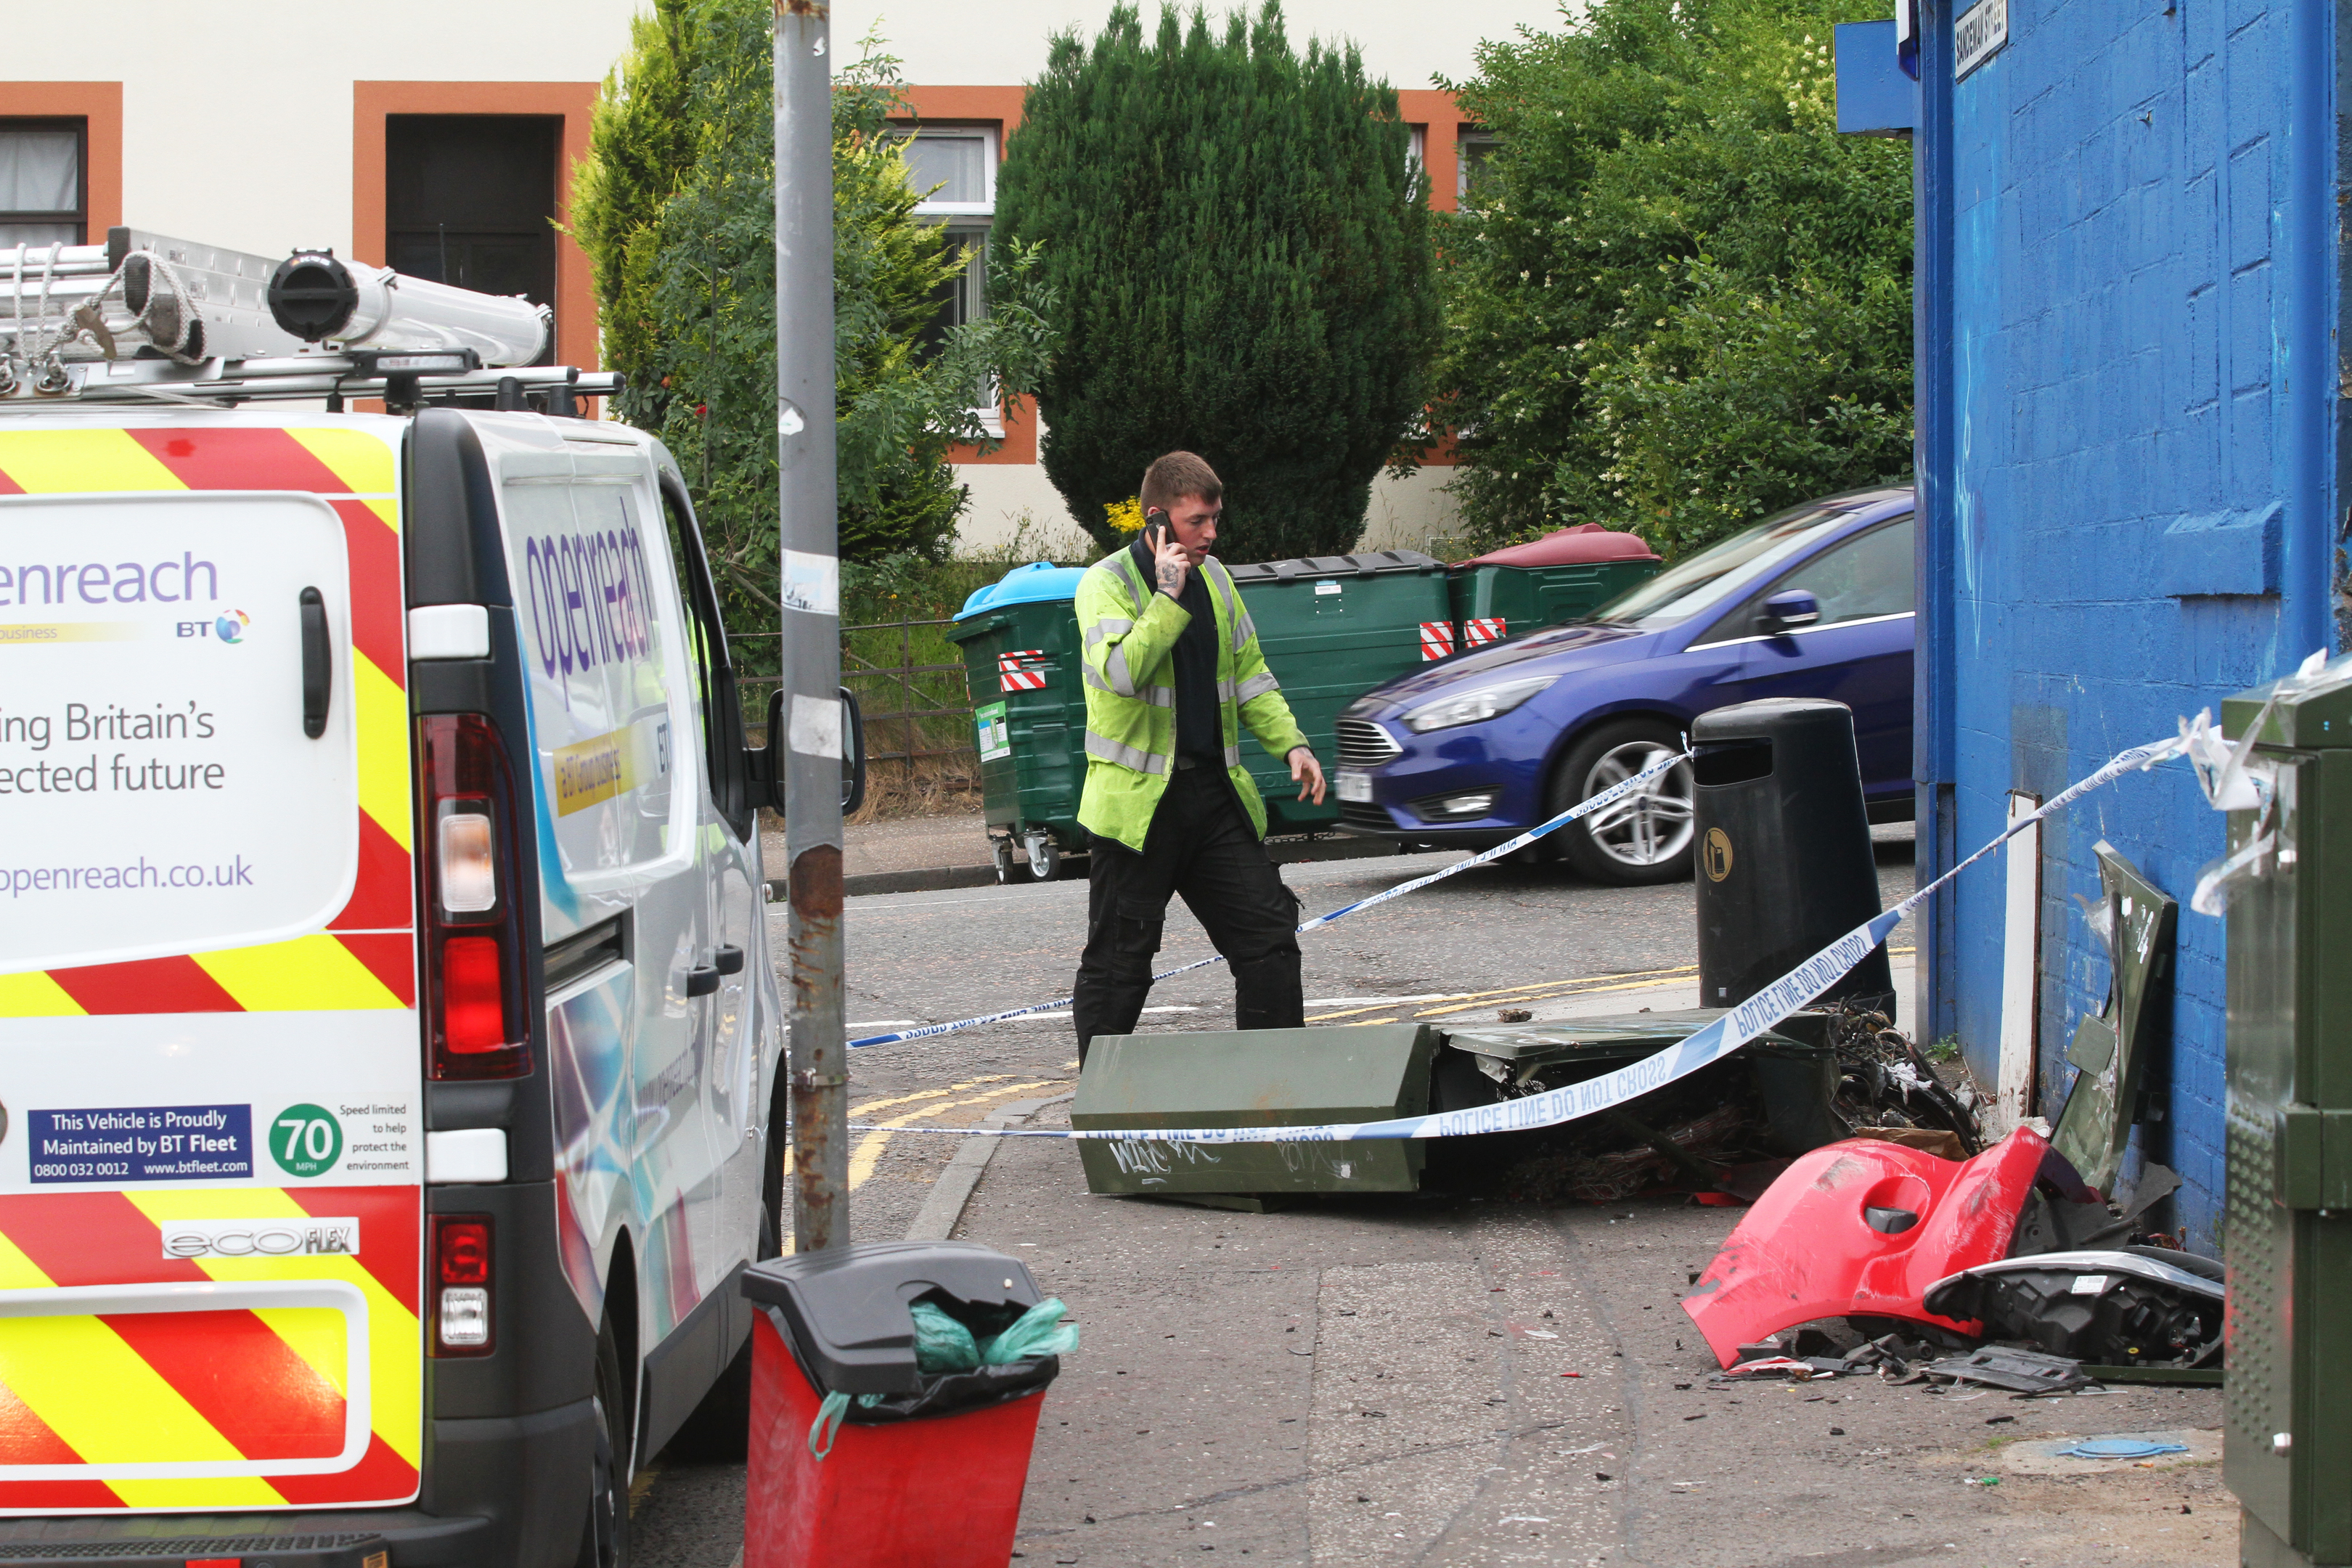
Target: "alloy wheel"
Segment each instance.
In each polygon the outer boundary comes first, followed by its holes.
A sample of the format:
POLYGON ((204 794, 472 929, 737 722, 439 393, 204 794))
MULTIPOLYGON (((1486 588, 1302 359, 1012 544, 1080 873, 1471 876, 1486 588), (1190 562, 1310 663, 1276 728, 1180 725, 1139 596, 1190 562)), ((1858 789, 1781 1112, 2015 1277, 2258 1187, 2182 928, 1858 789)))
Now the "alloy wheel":
MULTIPOLYGON (((1673 859, 1689 847, 1694 830, 1693 779, 1685 761, 1582 821, 1593 847, 1614 861, 1632 868, 1651 868, 1673 859)), ((1670 749, 1647 740, 1630 740, 1605 752, 1591 766, 1583 784, 1582 797, 1587 799, 1636 775, 1673 754, 1670 749)))

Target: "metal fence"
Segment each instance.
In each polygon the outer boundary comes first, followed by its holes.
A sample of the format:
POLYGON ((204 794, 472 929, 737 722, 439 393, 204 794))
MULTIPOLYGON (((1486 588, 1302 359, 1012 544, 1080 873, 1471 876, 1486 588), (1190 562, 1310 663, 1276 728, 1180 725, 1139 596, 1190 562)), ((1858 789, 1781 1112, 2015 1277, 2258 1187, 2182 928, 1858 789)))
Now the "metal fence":
MULTIPOLYGON (((971 704, 962 662, 917 662, 917 643, 943 641, 933 629, 952 626, 952 618, 904 619, 843 626, 842 680, 857 696, 867 736, 869 763, 971 755, 971 704), (940 746, 924 721, 957 720, 957 742, 940 746), (898 658, 887 662, 888 645, 895 640, 898 658)), ((781 676, 739 676, 745 720, 756 728, 764 721, 768 695, 781 676)), ((730 634, 732 644, 774 643, 778 633, 730 634)))

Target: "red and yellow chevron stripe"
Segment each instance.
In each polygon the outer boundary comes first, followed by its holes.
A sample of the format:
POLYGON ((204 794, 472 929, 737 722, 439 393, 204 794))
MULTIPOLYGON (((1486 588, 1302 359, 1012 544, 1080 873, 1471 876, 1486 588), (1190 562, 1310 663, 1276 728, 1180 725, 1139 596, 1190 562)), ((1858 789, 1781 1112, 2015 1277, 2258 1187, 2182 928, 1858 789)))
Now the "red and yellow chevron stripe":
POLYGON ((342 518, 351 567, 351 658, 360 772, 359 873, 352 899, 325 931, 288 942, 152 960, 0 975, 0 1016, 412 1008, 416 989, 412 905, 412 807, 396 448, 389 434, 357 425, 328 427, 39 428, 0 431, 0 495, 222 489, 287 489, 318 494, 342 518))
POLYGON ((358 1465, 333 1474, 272 1474, 270 1463, 330 1458, 342 1451, 352 1367, 343 1313, 320 1307, 0 1317, 0 1512, 281 1507, 404 1502, 416 1493, 421 1437, 420 1210, 415 1188, 347 1187, 0 1195, 0 1290, 217 1280, 341 1280, 366 1300, 370 1442, 358 1465), (306 1217, 357 1216, 362 1249, 356 1257, 164 1259, 161 1226, 169 1220, 306 1217), (157 1464, 207 1465, 245 1473, 200 1477, 50 1479, 31 1467, 88 1465, 111 1468, 157 1464))
MULTIPOLYGON (((206 1310, 120 1311, 64 1297, 51 1312, 38 1296, 13 1297, 0 1314, 0 1512, 353 1506, 404 1502, 417 1493, 422 1436, 421 1193, 413 1186, 147 1189, 0 1194, 0 1292, 109 1288, 116 1300, 141 1302, 142 1288, 221 1282, 325 1282, 365 1307, 366 1340, 354 1351, 349 1315, 334 1307, 221 1304, 206 1310), (289 1218, 357 1216, 359 1256, 169 1259, 163 1253, 161 1226, 171 1221, 289 1218), (356 1464, 343 1464, 355 1377, 365 1380, 368 1439, 356 1464)), ((351 660, 360 774, 357 881, 346 907, 323 931, 296 940, 173 957, 0 975, 0 1017, 414 1008, 415 1002, 410 765, 396 436, 358 424, 338 426, 0 430, 0 495, 280 489, 320 495, 341 519, 351 566, 351 660)))

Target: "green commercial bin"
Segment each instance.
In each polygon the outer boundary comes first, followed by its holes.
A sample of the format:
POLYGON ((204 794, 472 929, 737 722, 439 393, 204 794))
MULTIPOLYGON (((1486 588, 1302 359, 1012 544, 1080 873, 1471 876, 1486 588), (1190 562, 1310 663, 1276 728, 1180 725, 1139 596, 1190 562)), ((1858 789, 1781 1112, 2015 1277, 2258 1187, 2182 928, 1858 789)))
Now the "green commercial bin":
POLYGON ((1637 535, 1606 531, 1597 523, 1559 530, 1530 542, 1493 552, 1453 567, 1449 581, 1450 613, 1459 634, 1458 648, 1472 648, 1538 629, 1580 619, 1659 571, 1662 562, 1637 535))
MULTIPOLYGON (((1234 566, 1230 569, 1258 634, 1268 667, 1328 774, 1336 762, 1335 721, 1343 710, 1368 690, 1449 651, 1451 614, 1444 565, 1419 552, 1395 551, 1234 566)), ((1266 801, 1269 834, 1326 831, 1335 828, 1341 811, 1335 794, 1319 805, 1299 799, 1286 758, 1271 757, 1244 729, 1242 761, 1266 801)))
POLYGON ((1082 851, 1087 837, 1076 821, 1086 767, 1084 744, 1086 717, 1079 641, 1072 600, 1084 570, 1039 562, 1020 568, 969 596, 948 637, 962 648, 972 702, 987 829, 994 846, 999 880, 1012 880, 1016 873, 1012 846, 1019 839, 1027 849, 1029 876, 1044 881, 1056 875, 1063 853, 1082 851))
MULTIPOLYGON (((1426 1113, 1438 1035, 1425 1024, 1110 1036, 1093 1040, 1072 1110, 1072 1126, 1078 1129, 1194 1128, 1355 1123, 1426 1113)), ((1202 1144, 1146 1140, 1078 1140, 1089 1191, 1099 1194, 1230 1194, 1327 1192, 1412 1192, 1418 1187, 1425 1150, 1423 1141, 1393 1139, 1316 1142, 1202 1144)))
MULTIPOLYGON (((1076 820, 1086 772, 1082 652, 1072 602, 1085 570, 1038 563, 1017 569, 968 598, 949 637, 963 649, 972 700, 986 820, 1002 879, 1014 877, 1013 844, 1025 846, 1032 877, 1050 879, 1065 854, 1084 853, 1089 839, 1076 820)), ((1400 551, 1237 565, 1229 568, 1285 698, 1328 773, 1336 762, 1335 719, 1362 693, 1449 651, 1453 644, 1444 563, 1418 552, 1400 551)), ((1337 797, 1301 802, 1285 758, 1271 757, 1244 729, 1242 760, 1267 804, 1269 835, 1329 831, 1340 816, 1337 797)))

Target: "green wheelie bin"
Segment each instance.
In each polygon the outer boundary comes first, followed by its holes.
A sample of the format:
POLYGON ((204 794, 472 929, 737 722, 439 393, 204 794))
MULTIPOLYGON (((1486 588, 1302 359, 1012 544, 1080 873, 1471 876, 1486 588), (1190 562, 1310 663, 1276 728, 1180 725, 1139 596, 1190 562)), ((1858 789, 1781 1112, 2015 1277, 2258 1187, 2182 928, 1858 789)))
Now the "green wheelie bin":
POLYGON ((1084 740, 1086 721, 1081 650, 1072 600, 1084 570, 1039 562, 1014 570, 969 596, 948 637, 962 648, 972 702, 986 824, 1001 883, 1021 876, 1013 849, 1016 840, 1027 850, 1027 877, 1045 881, 1057 876, 1064 854, 1082 852, 1088 837, 1076 820, 1086 772, 1084 740))
MULTIPOLYGON (((1335 719, 1365 691, 1453 650, 1447 575, 1444 564, 1417 551, 1392 551, 1232 566, 1230 570, 1258 635, 1266 662, 1328 774, 1336 766, 1335 719)), ((1299 799, 1286 759, 1269 756, 1244 730, 1242 760, 1267 804, 1269 835, 1328 831, 1336 827, 1341 808, 1335 794, 1319 805, 1299 799)))
POLYGON ((1637 535, 1608 531, 1595 522, 1558 531, 1526 543, 1496 551, 1454 566, 1449 580, 1451 616, 1459 630, 1458 648, 1473 648, 1531 631, 1580 619, 1656 573, 1663 563, 1637 535))

